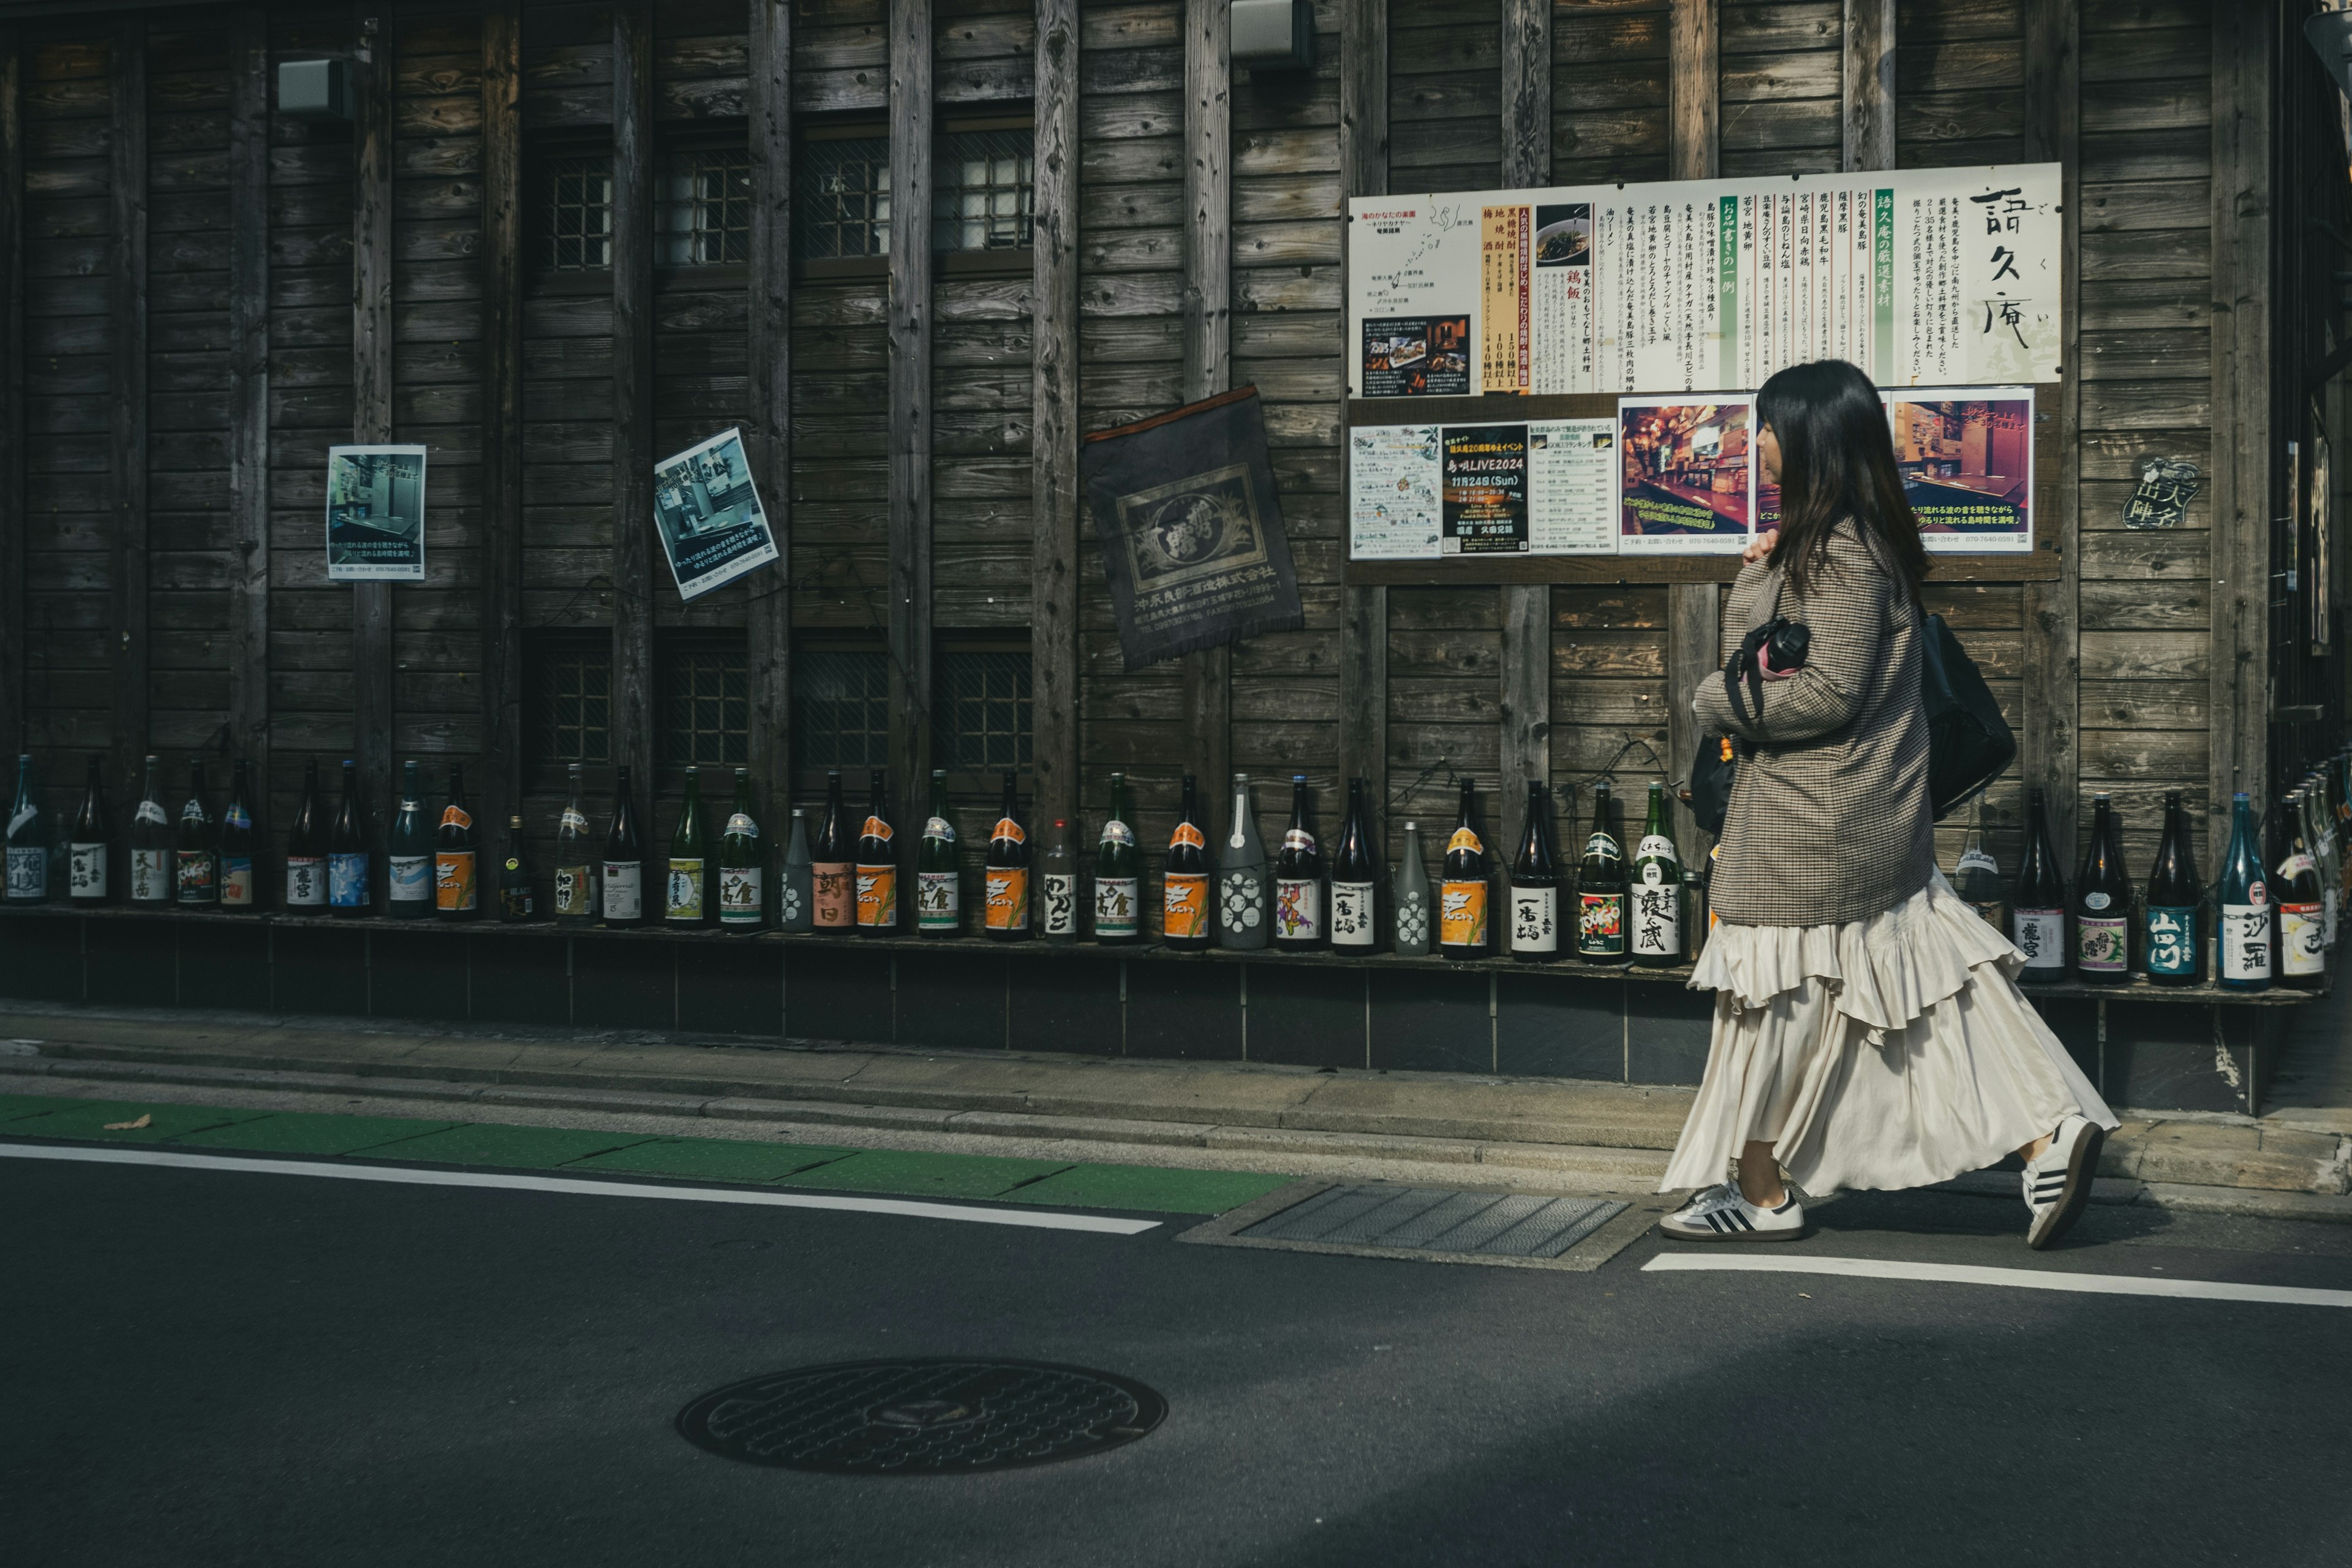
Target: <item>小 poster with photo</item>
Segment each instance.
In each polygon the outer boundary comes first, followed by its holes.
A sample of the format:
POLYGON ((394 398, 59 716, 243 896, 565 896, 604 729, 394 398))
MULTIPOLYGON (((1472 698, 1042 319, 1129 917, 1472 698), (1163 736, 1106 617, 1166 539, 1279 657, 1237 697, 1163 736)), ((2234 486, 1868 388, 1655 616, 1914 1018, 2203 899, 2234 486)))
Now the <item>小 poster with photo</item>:
POLYGON ((421 445, 331 446, 327 481, 326 539, 329 581, 425 581, 425 488, 427 448, 421 445))
POLYGON ((2032 549, 2032 518, 2034 401, 2032 386, 1890 392, 1886 396, 1896 461, 1924 546, 1931 552, 2024 552, 2032 549))
POLYGON ((1528 427, 1530 554, 1613 554, 1618 550, 1614 518, 1617 424, 1614 418, 1530 422, 1528 427))
POLYGON ((1618 419, 1618 546, 1621 553, 1738 553, 1750 538, 1755 499, 1751 434, 1752 405, 1746 399, 1697 400, 1686 397, 1621 398, 1618 419))
POLYGON ((778 558, 779 553, 749 468, 739 430, 732 429, 655 464, 655 521, 681 598, 690 600, 778 558))
POLYGON ((1528 428, 1526 425, 1443 426, 1442 552, 1445 554, 1526 553, 1530 544, 1528 495, 1528 428))
POLYGON ((1362 323, 1361 382, 1364 397, 1465 395, 1471 392, 1469 367, 1469 316, 1370 319, 1362 323))

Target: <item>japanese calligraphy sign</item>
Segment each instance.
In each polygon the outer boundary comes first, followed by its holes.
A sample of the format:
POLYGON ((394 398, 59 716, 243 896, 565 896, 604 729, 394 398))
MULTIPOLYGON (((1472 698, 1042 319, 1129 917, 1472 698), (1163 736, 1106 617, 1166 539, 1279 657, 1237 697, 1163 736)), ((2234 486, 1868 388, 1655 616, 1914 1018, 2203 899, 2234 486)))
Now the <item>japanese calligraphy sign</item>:
POLYGON ((2151 455, 2137 459, 2138 483, 2125 503, 2122 521, 2131 529, 2154 529, 2178 527, 2184 520, 2189 505, 2201 487, 2201 472, 2195 463, 2180 458, 2151 455))
POLYGON ((1351 393, 1364 398, 1444 392, 1561 394, 1752 390, 1782 367, 1824 357, 1852 360, 1883 386, 2027 384, 2058 379, 2060 338, 2060 165, 2038 164, 1350 199, 1348 293, 1352 338, 1363 350, 1349 368, 1351 393))

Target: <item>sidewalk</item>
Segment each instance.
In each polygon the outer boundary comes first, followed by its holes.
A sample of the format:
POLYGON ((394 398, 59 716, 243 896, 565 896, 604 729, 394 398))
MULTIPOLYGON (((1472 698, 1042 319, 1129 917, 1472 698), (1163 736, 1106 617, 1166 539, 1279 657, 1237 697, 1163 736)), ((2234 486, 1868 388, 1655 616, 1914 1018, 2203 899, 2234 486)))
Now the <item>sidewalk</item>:
MULTIPOLYGON (((810 1139, 863 1146, 1066 1156, 1208 1169, 1240 1169, 1582 1194, 1653 1191, 1689 1106, 1690 1090, 1582 1081, 989 1053, 680 1044, 674 1037, 405 1026, 386 1029, 272 1016, 15 1006, 0 1011, 0 1092, 198 1094, 212 1104, 292 1094, 354 1101, 498 1107, 502 1120, 694 1119, 718 1137, 810 1139)), ((2130 1113, 2106 1149, 2101 1201, 2352 1221, 2352 1112, 2313 1102, 2331 1097, 2341 1005, 2331 1001, 2312 1017, 2272 1117, 2130 1113)), ((1979 1172, 1957 1184, 2013 1197, 2014 1177, 1979 1172)))

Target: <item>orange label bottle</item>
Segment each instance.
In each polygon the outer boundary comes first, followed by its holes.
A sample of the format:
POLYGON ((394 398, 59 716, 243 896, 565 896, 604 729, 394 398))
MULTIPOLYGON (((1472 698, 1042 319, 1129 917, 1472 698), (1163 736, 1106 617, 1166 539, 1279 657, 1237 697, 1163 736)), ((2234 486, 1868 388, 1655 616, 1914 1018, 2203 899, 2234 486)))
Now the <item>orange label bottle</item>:
POLYGON ((1007 933, 1028 930, 1028 869, 1024 868, 989 868, 985 873, 983 917, 984 930, 1007 933))

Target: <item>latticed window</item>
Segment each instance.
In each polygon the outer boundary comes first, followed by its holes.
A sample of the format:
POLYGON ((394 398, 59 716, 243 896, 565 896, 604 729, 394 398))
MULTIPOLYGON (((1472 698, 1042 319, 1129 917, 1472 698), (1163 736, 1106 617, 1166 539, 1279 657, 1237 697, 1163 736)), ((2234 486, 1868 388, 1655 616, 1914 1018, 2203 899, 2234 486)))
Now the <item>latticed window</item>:
POLYGON ((1032 761, 1032 668, 1027 651, 948 652, 939 658, 934 702, 934 748, 937 765, 961 773, 1025 768, 1032 761))
POLYGON ((934 247, 946 252, 1023 248, 1031 247, 1034 202, 1034 130, 1024 128, 952 132, 941 138, 934 169, 934 247))
POLYGON ((588 270, 610 268, 613 226, 613 186, 609 154, 557 157, 547 161, 542 176, 543 261, 551 270, 588 270))
POLYGON ((881 767, 888 764, 890 701, 888 657, 884 651, 813 650, 797 653, 793 672, 793 754, 799 765, 808 767, 881 767))
POLYGON ((803 259, 815 260, 882 257, 887 252, 890 212, 888 142, 886 136, 808 140, 795 149, 794 193, 797 254, 803 259))
POLYGON ((748 262, 752 205, 752 163, 749 152, 740 149, 699 149, 676 153, 665 162, 657 216, 660 260, 668 267, 702 266, 748 262))
POLYGON ((566 639, 534 644, 530 650, 530 709, 536 719, 534 744, 538 761, 553 763, 605 763, 610 755, 610 702, 612 659, 609 638, 600 637, 595 641, 566 639))
POLYGON ((749 752, 749 711, 746 657, 740 649, 680 648, 665 651, 659 660, 659 708, 660 763, 667 766, 730 766, 746 764, 749 752))

